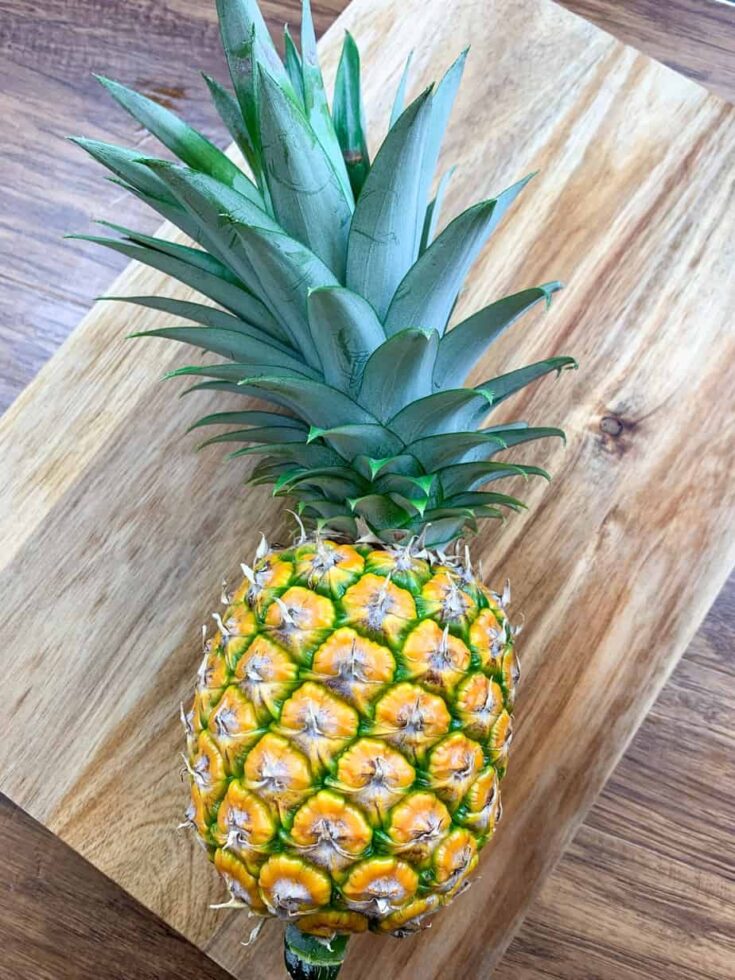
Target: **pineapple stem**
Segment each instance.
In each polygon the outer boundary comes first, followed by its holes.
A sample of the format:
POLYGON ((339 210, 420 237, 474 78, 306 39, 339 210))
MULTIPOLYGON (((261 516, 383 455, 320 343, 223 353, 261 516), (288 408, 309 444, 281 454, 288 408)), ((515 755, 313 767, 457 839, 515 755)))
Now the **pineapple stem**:
POLYGON ((296 926, 288 925, 284 937, 284 959, 289 976, 294 980, 334 980, 337 976, 344 960, 348 938, 348 935, 337 935, 328 941, 302 933, 296 926))

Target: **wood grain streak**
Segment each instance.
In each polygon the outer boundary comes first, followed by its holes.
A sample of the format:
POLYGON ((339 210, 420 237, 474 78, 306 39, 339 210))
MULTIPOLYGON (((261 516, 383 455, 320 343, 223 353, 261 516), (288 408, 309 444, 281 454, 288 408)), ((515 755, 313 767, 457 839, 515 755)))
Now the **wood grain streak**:
MULTIPOLYGON (((343 26, 355 32, 365 47, 369 116, 383 121, 407 47, 417 47, 416 85, 438 74, 451 55, 438 27, 451 18, 454 50, 472 39, 473 56, 444 158, 462 161, 447 213, 539 166, 543 173, 476 267, 462 303, 467 310, 515 288, 558 277, 571 283, 551 314, 531 319, 493 353, 493 370, 551 353, 577 353, 584 372, 523 396, 513 409, 531 420, 560 420, 568 428, 570 446, 533 454, 558 475, 551 490, 531 489, 529 516, 484 533, 475 549, 496 581, 509 572, 528 624, 523 645, 525 677, 505 824, 474 888, 418 940, 357 942, 346 977, 450 976, 459 950, 467 976, 487 976, 530 906, 532 915, 498 975, 618 978, 661 975, 694 976, 695 953, 709 979, 726 961, 728 923, 712 896, 727 897, 721 848, 733 792, 718 776, 729 730, 723 720, 707 730, 717 747, 709 763, 683 786, 674 751, 659 768, 662 747, 674 742, 696 773, 702 747, 696 740, 697 706, 728 705, 720 680, 733 666, 716 644, 695 648, 680 689, 651 716, 656 736, 609 790, 556 875, 550 871, 704 614, 733 561, 732 407, 713 408, 712 392, 727 390, 735 356, 730 320, 735 234, 722 215, 732 212, 735 110, 544 0, 488 4, 460 0, 433 6, 357 0, 323 42, 331 75, 343 26), (691 896, 701 880, 700 945, 663 955, 675 924, 669 906, 691 896), (698 835, 694 819, 677 821, 677 791, 700 801, 713 781, 723 817, 698 835), (621 879, 645 889, 649 905, 629 907, 621 879), (692 699, 683 740, 678 698, 692 699), (683 877, 667 891, 660 877, 670 871, 683 877), (680 859, 690 840, 693 865, 680 859), (651 912, 661 894, 660 922, 651 912)), ((244 470, 223 466, 215 450, 195 457, 180 435, 207 404, 171 401, 172 390, 155 379, 179 358, 162 343, 124 343, 123 333, 159 322, 155 314, 97 308, 0 422, 0 443, 10 476, 0 499, 7 735, 0 748, 0 787, 75 848, 240 977, 271 978, 280 970, 280 931, 271 927, 253 952, 238 946, 250 926, 240 915, 207 909, 221 894, 205 860, 173 827, 185 795, 172 766, 181 739, 172 707, 189 691, 197 657, 194 636, 216 599, 216 583, 253 549, 260 527, 284 539, 286 523, 264 491, 241 491, 244 470)), ((99 173, 59 154, 59 181, 42 170, 44 107, 35 73, 17 62, 9 78, 28 82, 18 102, 39 123, 27 188, 18 153, 6 187, 22 188, 0 225, 0 249, 10 254, 5 280, 59 325, 34 337, 28 321, 9 333, 6 351, 20 349, 7 392, 31 375, 95 291, 187 293, 136 267, 107 290, 112 268, 95 257, 58 267, 44 209, 79 209, 99 196, 99 173), (25 252, 13 246, 21 213, 34 245, 25 252)), ((173 37, 163 65, 147 82, 165 100, 183 93, 161 88, 163 75, 179 80, 190 52, 176 17, 185 10, 216 58, 210 7, 181 0, 153 5, 137 0, 140 20, 119 37, 118 65, 105 49, 94 66, 138 84, 131 60, 141 32, 173 37)), ((131 136, 95 110, 86 127, 82 99, 64 77, 75 129, 124 141, 131 136)), ((15 2, 8 62, 21 40, 44 49, 31 27, 31 5, 15 2)), ((72 28, 68 4, 55 2, 60 32, 72 28)), ((69 79, 89 54, 71 45, 69 79)))

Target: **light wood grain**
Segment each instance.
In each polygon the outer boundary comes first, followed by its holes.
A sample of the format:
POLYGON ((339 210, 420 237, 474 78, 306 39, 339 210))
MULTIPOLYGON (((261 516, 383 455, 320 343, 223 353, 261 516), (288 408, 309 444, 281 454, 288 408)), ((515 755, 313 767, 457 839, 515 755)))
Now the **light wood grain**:
MULTIPOLYGON (((519 733, 507 787, 508 819, 474 889, 417 941, 356 946, 348 976, 439 976, 459 950, 466 969, 480 975, 492 965, 711 601, 732 560, 732 491, 726 479, 732 419, 711 411, 706 392, 723 387, 733 360, 728 272, 733 250, 733 229, 719 219, 727 206, 735 136, 734 110, 549 4, 495 5, 485 21, 495 57, 484 56, 476 34, 477 3, 457 0, 450 6, 458 48, 472 37, 476 48, 446 155, 463 160, 449 208, 490 192, 539 164, 544 173, 478 265, 464 300, 467 309, 513 288, 559 276, 573 283, 550 316, 533 320, 494 356, 499 369, 550 352, 575 351, 585 372, 526 397, 516 409, 531 420, 565 420, 571 447, 533 454, 559 473, 553 491, 533 490, 529 517, 484 533, 476 548, 496 580, 509 571, 528 623, 519 733), (619 435, 602 432, 601 419, 619 418, 619 435), (695 445, 681 447, 685 431, 695 432, 695 445)), ((184 794, 171 768, 180 737, 171 708, 187 690, 196 657, 193 638, 216 593, 213 584, 252 548, 259 526, 283 535, 284 524, 264 493, 238 492, 242 471, 183 451, 179 434, 204 404, 171 406, 170 392, 153 386, 154 377, 173 361, 165 346, 122 344, 121 333, 155 318, 100 310, 91 315, 5 419, 2 446, 14 477, 3 500, 4 586, 13 669, 7 705, 10 735, 0 751, 4 790, 115 878, 243 976, 272 977, 280 955, 274 929, 252 954, 236 947, 248 928, 241 916, 205 909, 214 885, 208 866, 171 828, 184 794)), ((429 11, 358 0, 342 21, 366 43, 370 116, 386 116, 385 79, 395 79, 409 42, 422 51, 417 70, 424 80, 449 58, 429 11)), ((148 272, 134 269, 116 289, 160 288, 148 272)), ((333 69, 338 31, 334 31, 323 48, 333 69)))
POLYGON ((735 776, 731 762, 735 754, 733 679, 735 675, 735 575, 721 594, 554 873, 548 877, 520 930, 494 974, 494 980, 590 980, 722 980, 731 976, 735 953, 733 818, 735 811, 735 776))

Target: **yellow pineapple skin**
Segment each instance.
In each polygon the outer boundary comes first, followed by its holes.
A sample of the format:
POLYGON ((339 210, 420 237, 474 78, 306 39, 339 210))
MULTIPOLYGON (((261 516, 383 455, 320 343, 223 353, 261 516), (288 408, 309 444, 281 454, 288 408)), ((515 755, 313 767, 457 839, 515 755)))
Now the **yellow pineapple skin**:
POLYGON ((371 930, 400 936, 416 930, 461 891, 477 866, 479 851, 492 836, 501 814, 499 783, 505 772, 512 733, 512 713, 519 673, 512 632, 501 597, 478 582, 463 563, 423 552, 318 539, 263 554, 227 602, 215 635, 206 641, 193 703, 184 715, 191 794, 186 820, 194 827, 235 901, 258 915, 286 918, 306 933, 322 937, 371 930))

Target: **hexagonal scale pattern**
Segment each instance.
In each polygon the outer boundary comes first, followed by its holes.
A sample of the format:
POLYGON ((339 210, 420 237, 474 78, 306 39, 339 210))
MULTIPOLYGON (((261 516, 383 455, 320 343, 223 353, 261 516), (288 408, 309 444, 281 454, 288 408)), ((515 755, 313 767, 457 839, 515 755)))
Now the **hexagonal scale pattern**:
POLYGON ((256 914, 279 916, 318 936, 372 930, 399 935, 417 929, 461 890, 477 865, 479 850, 492 836, 501 812, 498 784, 504 773, 512 731, 512 709, 519 673, 511 630, 501 597, 485 588, 460 561, 411 551, 315 540, 263 555, 228 602, 215 636, 206 641, 193 704, 184 716, 192 800, 186 813, 235 900, 256 914))

